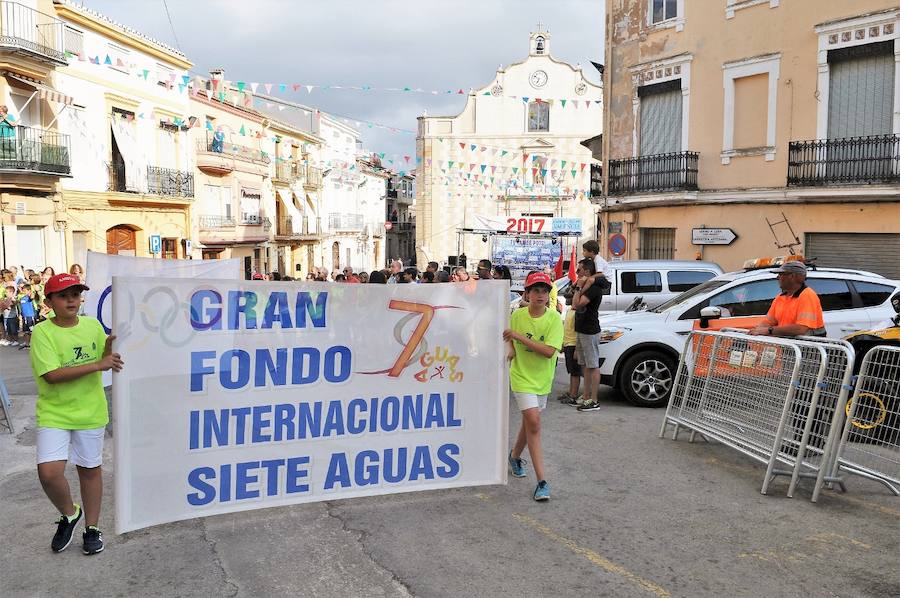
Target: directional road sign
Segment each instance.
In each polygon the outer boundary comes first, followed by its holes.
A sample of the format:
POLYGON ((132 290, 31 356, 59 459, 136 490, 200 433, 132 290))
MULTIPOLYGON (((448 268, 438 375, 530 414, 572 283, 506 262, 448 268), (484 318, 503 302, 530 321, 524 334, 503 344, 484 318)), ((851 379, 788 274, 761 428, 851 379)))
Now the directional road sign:
POLYGON ((729 228, 694 228, 692 231, 692 245, 730 245, 737 237, 733 230, 729 228))

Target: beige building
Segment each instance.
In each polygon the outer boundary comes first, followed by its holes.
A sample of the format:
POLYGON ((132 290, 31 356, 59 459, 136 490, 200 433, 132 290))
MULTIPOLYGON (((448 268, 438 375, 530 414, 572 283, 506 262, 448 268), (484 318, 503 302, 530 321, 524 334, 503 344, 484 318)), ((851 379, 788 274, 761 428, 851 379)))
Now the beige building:
POLYGON ((900 278, 900 86, 900 7, 887 0, 808 0, 787 2, 776 0, 608 0, 606 34, 604 177, 606 193, 600 243, 611 258, 707 259, 734 270, 748 258, 786 254, 792 249, 825 265, 859 267, 900 278))
POLYGON ((490 81, 472 90, 461 113, 455 116, 427 116, 419 118, 417 142, 416 217, 415 235, 417 262, 420 266, 431 260, 452 265, 465 258, 469 264, 483 257, 512 266, 517 277, 532 269, 554 264, 560 254, 559 238, 552 238, 551 232, 579 233, 593 239, 596 232, 596 209, 590 198, 591 151, 580 142, 602 132, 602 88, 584 77, 581 67, 562 62, 551 55, 551 34, 540 28, 528 37, 528 55, 524 60, 498 69, 490 81))
POLYGON ((72 98, 55 90, 57 69, 66 65, 65 42, 66 26, 55 14, 51 0, 41 0, 27 3, 0 2, 0 105, 5 106, 5 113, 0 111, 0 243, 0 264, 21 266, 38 270, 50 265, 58 271, 67 266, 65 247, 66 216, 60 193, 60 180, 71 176, 71 141, 69 136, 60 132, 58 115, 70 106, 72 98))
POLYGON ((188 138, 186 77, 191 64, 180 52, 70 1, 56 0, 53 7, 64 24, 67 65, 56 70, 57 89, 73 99, 70 107, 58 114, 58 128, 72 139, 71 177, 61 180, 66 262, 85 264, 87 250, 116 254, 174 259, 184 257, 186 241, 190 238, 189 208, 194 199, 193 157, 188 138))

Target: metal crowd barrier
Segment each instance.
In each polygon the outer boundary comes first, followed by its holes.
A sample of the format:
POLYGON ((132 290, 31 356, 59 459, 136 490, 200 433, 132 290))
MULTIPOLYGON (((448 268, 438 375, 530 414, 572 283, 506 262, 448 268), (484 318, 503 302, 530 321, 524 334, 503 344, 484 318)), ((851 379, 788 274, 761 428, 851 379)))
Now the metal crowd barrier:
POLYGON ((814 501, 823 483, 841 483, 833 466, 835 445, 832 430, 839 428, 848 390, 853 361, 853 350, 847 343, 825 339, 787 339, 749 336, 740 332, 715 332, 693 331, 686 341, 669 404, 659 435, 663 437, 669 425, 674 427, 672 438, 677 439, 680 428, 690 429, 692 441, 696 433, 722 443, 766 465, 767 469, 761 492, 765 494, 774 475, 789 475, 791 480, 787 495, 792 496, 800 477, 815 478, 814 501))
POLYGON ((850 404, 846 408, 846 417, 835 458, 834 474, 844 471, 878 481, 885 485, 896 495, 900 495, 900 347, 888 346, 875 346, 864 356, 850 404))
POLYGON ((10 434, 15 434, 15 430, 12 419, 10 397, 4 381, 2 377, 0 377, 0 413, 2 413, 3 417, 0 421, 0 428, 4 427, 7 428, 10 434))

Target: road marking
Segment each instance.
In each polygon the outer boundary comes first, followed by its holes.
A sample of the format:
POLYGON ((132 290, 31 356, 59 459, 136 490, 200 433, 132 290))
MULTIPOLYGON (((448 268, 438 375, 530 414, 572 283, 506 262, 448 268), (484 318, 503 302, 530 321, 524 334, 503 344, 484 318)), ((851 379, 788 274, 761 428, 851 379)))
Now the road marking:
POLYGON ((583 557, 603 569, 637 584, 646 590, 661 598, 670 598, 670 594, 665 589, 653 582, 642 578, 629 571, 624 567, 613 562, 596 552, 581 546, 572 540, 564 537, 531 517, 523 514, 513 513, 515 518, 540 532, 544 535, 583 557))

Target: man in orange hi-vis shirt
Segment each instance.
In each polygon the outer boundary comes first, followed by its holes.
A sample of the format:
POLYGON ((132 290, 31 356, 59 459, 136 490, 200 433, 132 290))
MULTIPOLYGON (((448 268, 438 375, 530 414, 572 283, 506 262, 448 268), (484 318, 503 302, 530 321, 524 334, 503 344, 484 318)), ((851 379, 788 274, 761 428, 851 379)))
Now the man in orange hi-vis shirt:
POLYGON ((774 299, 763 323, 750 330, 751 335, 798 336, 808 335, 825 336, 823 314, 819 298, 815 292, 805 284, 807 269, 801 261, 789 261, 774 271, 778 276, 778 280, 782 293, 774 299))

